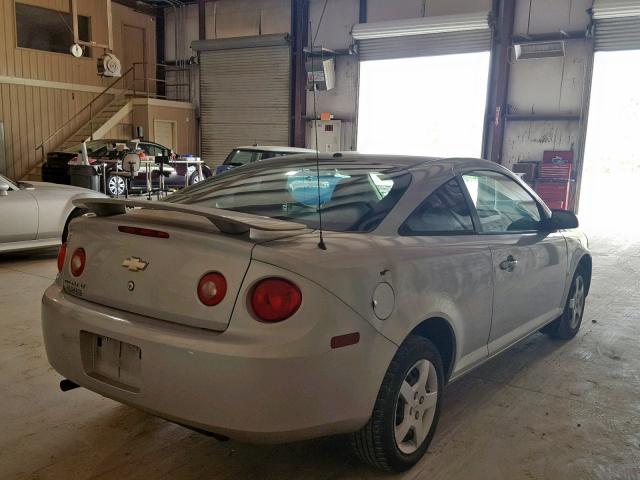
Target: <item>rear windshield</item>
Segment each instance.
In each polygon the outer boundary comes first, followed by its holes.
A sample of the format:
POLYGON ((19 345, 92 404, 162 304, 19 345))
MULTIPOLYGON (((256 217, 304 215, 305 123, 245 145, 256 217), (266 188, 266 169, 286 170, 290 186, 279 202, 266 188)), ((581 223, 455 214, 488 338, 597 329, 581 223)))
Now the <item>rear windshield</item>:
POLYGON ((377 227, 407 189, 411 176, 404 168, 388 165, 375 164, 367 165, 348 162, 330 162, 324 161, 320 164, 319 177, 314 160, 285 162, 278 159, 277 165, 271 162, 255 164, 252 168, 240 172, 211 179, 168 197, 167 202, 195 205, 236 211, 303 223, 311 228, 319 228, 318 204, 321 208, 323 229, 342 232, 369 232, 377 227))
POLYGON ((255 161, 257 153, 257 151, 236 149, 231 152, 227 157, 223 163, 224 165, 241 166, 255 161))

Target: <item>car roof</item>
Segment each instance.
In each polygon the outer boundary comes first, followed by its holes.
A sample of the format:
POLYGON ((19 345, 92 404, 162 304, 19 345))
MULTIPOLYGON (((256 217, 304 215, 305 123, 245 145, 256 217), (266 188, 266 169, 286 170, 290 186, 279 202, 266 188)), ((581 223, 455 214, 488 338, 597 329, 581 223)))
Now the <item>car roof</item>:
POLYGON ((303 148, 297 147, 281 146, 265 145, 252 145, 250 146, 243 146, 235 147, 234 150, 240 150, 263 151, 275 152, 292 153, 315 153, 316 151, 312 149, 303 148))
POLYGON ((391 166, 402 168, 408 168, 415 167, 428 162, 429 163, 444 159, 440 157, 431 157, 400 155, 372 154, 365 154, 353 152, 338 152, 330 154, 324 153, 316 154, 314 152, 311 154, 307 153, 298 155, 292 155, 276 159, 270 159, 268 163, 273 164, 277 161, 282 162, 301 160, 303 159, 313 161, 317 158, 321 162, 338 162, 351 163, 374 164, 385 164, 391 166))
MULTIPOLYGON (((354 152, 338 152, 331 154, 318 154, 317 157, 321 162, 341 160, 347 162, 370 164, 381 163, 399 167, 410 168, 419 168, 423 166, 427 167, 439 163, 444 163, 456 170, 468 168, 478 169, 495 167, 498 169, 504 169, 500 165, 494 162, 478 158, 468 157, 439 157, 403 155, 379 154, 365 154, 354 152)), ((300 159, 312 160, 316 159, 316 155, 303 154, 305 155, 295 155, 284 157, 289 160, 300 159)), ((269 159, 272 162, 276 159, 269 159)))
POLYGON ((331 154, 294 154, 271 159, 266 162, 254 162, 235 169, 247 173, 255 169, 277 168, 293 162, 303 162, 314 163, 317 158, 318 163, 342 164, 346 166, 350 164, 354 166, 359 164, 370 168, 377 165, 381 168, 390 168, 400 170, 420 170, 440 165, 455 174, 476 170, 491 170, 505 173, 510 171, 495 162, 482 159, 466 157, 437 157, 377 154, 364 154, 353 152, 339 152, 331 154))

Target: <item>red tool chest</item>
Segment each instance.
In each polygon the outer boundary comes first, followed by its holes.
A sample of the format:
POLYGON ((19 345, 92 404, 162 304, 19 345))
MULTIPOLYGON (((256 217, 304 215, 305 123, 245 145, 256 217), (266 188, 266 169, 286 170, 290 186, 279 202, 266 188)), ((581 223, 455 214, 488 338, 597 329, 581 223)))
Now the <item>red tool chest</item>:
POLYGON ((569 207, 569 197, 571 184, 570 180, 538 179, 535 185, 535 191, 551 209, 560 209, 567 210, 569 207))
POLYGON ((572 176, 573 155, 573 151, 545 151, 543 155, 543 160, 539 170, 539 178, 549 178, 563 180, 570 180, 572 176))
POLYGON ((569 201, 573 169, 573 151, 545 151, 543 155, 543 160, 539 169, 539 175, 535 185, 535 190, 550 208, 555 209, 569 209, 569 201))

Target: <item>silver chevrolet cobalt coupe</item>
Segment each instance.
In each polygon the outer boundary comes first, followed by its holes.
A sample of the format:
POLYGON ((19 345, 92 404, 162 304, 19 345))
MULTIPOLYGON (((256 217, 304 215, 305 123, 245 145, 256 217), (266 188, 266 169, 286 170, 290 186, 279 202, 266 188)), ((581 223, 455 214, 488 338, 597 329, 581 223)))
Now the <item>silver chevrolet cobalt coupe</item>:
POLYGON ((360 459, 387 471, 405 471, 422 457, 434 435, 441 409, 443 386, 538 330, 566 340, 577 334, 590 284, 592 260, 573 213, 549 210, 531 189, 505 168, 483 160, 336 154, 329 156, 298 155, 250 165, 195 185, 160 202, 101 199, 77 200, 76 205, 92 212, 71 222, 69 238, 59 257, 60 275, 44 295, 42 313, 44 337, 50 364, 65 378, 65 387, 80 385, 105 396, 201 431, 249 442, 284 442, 347 432, 360 459))

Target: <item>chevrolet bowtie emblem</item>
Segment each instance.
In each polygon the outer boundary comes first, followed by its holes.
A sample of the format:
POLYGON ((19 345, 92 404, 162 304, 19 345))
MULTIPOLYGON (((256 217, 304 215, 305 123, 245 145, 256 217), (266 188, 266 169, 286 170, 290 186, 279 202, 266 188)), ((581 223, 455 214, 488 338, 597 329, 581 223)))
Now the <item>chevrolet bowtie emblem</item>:
POLYGON ((129 257, 124 260, 121 267, 127 268, 129 271, 133 272, 144 271, 148 264, 149 263, 144 261, 137 257, 129 257))

